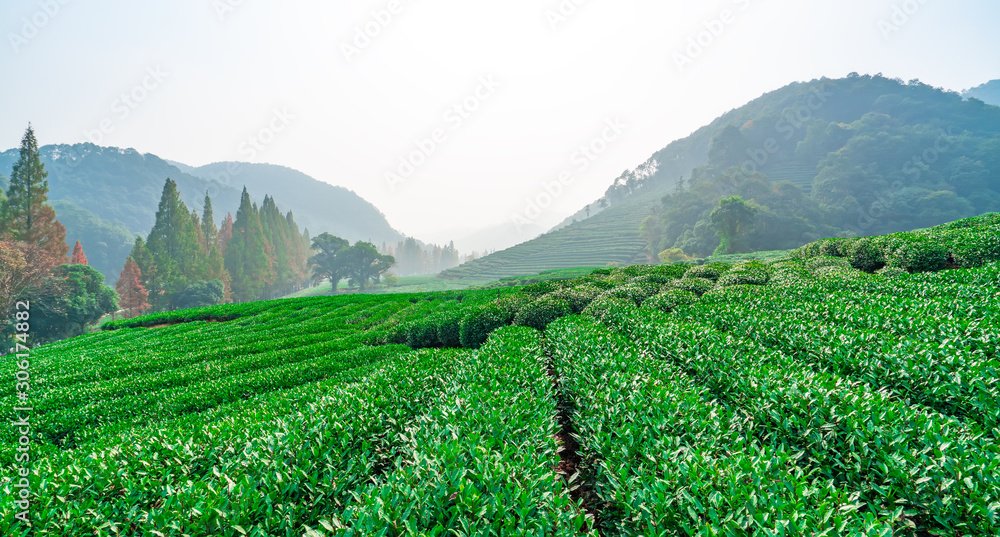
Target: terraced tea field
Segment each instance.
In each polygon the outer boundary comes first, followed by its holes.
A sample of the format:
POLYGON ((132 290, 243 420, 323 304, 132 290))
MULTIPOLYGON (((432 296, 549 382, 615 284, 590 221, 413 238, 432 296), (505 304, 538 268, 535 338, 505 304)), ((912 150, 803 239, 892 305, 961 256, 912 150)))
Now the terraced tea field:
MULTIPOLYGON (((997 535, 1000 531, 1000 257, 1000 215, 989 215, 915 233, 868 239, 821 241, 775 261, 695 266, 640 266, 599 270, 573 279, 478 291, 302 298, 161 314, 110 324, 107 330, 31 351, 30 527, 17 519, 18 430, 2 428, 3 506, 0 527, 5 535, 296 535, 914 535, 997 535)), ((0 386, 5 410, 19 405, 12 380, 0 386)), ((14 379, 14 356, 0 357, 3 378, 14 379)))

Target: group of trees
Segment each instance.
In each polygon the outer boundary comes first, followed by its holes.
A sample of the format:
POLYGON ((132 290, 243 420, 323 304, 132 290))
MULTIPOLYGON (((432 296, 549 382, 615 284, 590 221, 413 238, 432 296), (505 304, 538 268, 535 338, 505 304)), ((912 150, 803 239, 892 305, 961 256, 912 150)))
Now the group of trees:
POLYGON ((235 220, 230 213, 216 226, 211 198, 206 194, 201 215, 189 210, 180 198, 176 182, 168 178, 164 185, 153 228, 146 239, 138 236, 120 277, 119 294, 127 298, 122 307, 132 313, 137 313, 148 307, 159 310, 207 306, 227 301, 242 302, 274 298, 299 289, 309 281, 308 262, 309 247, 308 230, 301 234, 291 212, 283 215, 272 197, 266 195, 261 206, 251 202, 248 192, 244 187, 235 220))
POLYGON ((452 241, 446 246, 431 244, 423 246, 413 238, 406 238, 394 247, 383 244, 381 253, 393 256, 396 260, 397 264, 393 272, 398 276, 403 276, 438 273, 444 270, 458 266, 460 262, 460 256, 452 241))
POLYGON ((77 241, 70 259, 65 227, 57 220, 55 211, 48 203, 48 189, 47 174, 40 160, 35 133, 30 125, 22 138, 19 160, 14 164, 6 195, 0 194, 0 309, 5 315, 3 340, 11 336, 8 315, 17 300, 29 302, 30 325, 30 341, 42 342, 81 333, 86 325, 98 321, 104 314, 117 310, 117 294, 105 285, 103 275, 89 266, 81 245, 77 241))
POLYGON ((396 262, 393 256, 379 253, 375 246, 368 242, 357 241, 353 246, 346 239, 323 233, 313 239, 312 246, 316 254, 308 260, 313 270, 314 279, 317 283, 324 280, 330 280, 334 293, 342 280, 347 279, 350 285, 363 290, 373 283, 378 283, 380 279, 396 262))
POLYGON ((908 83, 885 78, 854 75, 845 79, 790 86, 730 113, 715 129, 707 148, 708 162, 693 169, 687 181, 681 181, 654 214, 645 219, 640 230, 651 256, 679 249, 685 253, 700 255, 794 248, 820 238, 878 235, 931 226, 1000 209, 1000 108, 912 81, 908 83))
MULTIPOLYGON (((301 289, 312 279, 331 279, 335 284, 344 279, 362 289, 378 281, 395 262, 394 257, 380 253, 373 244, 359 241, 352 246, 347 241, 325 233, 311 241, 307 230, 300 232, 291 212, 282 214, 273 198, 267 195, 259 208, 244 187, 235 219, 228 213, 217 227, 211 199, 206 192, 202 213, 188 209, 180 197, 176 181, 166 179, 153 226, 147 237, 136 238, 113 291, 104 284, 104 275, 90 266, 82 245, 77 240, 70 256, 65 227, 56 219, 56 212, 48 202, 47 172, 41 162, 34 130, 29 126, 22 140, 19 160, 14 164, 6 193, 0 190, 0 311, 9 312, 18 300, 30 300, 32 341, 43 342, 76 335, 108 313, 120 312, 128 317, 149 311, 207 306, 229 301, 240 302, 275 298, 301 289), (312 248, 318 253, 310 259, 312 248)), ((454 247, 448 246, 446 258, 451 258, 454 247)), ((10 329, 8 318, 0 326, 10 329)), ((8 329, 2 338, 12 335, 8 329)))

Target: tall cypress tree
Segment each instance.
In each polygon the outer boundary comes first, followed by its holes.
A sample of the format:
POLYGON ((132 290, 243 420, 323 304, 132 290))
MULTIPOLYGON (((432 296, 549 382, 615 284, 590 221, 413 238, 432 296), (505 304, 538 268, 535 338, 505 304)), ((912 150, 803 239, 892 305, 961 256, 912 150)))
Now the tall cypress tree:
POLYGON ((214 222, 214 217, 212 203, 207 191, 206 192, 201 220, 202 233, 207 245, 212 245, 216 243, 218 235, 218 231, 214 222))
POLYGON ((37 141, 33 128, 29 125, 21 141, 19 160, 14 165, 7 193, 7 201, 0 219, 0 238, 25 243, 33 253, 29 262, 36 265, 43 264, 49 268, 65 263, 69 247, 66 243, 66 229, 56 218, 55 210, 47 204, 48 184, 46 178, 48 174, 40 160, 37 141))
POLYGON ((247 189, 244 187, 239 208, 234 222, 232 235, 226 247, 225 266, 231 276, 231 288, 233 301, 244 302, 259 299, 262 295, 266 285, 273 282, 274 276, 273 266, 269 254, 270 246, 267 242, 256 206, 251 203, 247 189))
POLYGON ((157 280, 155 288, 163 293, 151 297, 155 306, 160 310, 168 307, 173 294, 183 290, 192 281, 209 279, 207 258, 198 241, 198 227, 184 203, 180 200, 176 182, 168 178, 165 183, 156 215, 156 221, 146 242, 146 246, 157 269, 157 280))

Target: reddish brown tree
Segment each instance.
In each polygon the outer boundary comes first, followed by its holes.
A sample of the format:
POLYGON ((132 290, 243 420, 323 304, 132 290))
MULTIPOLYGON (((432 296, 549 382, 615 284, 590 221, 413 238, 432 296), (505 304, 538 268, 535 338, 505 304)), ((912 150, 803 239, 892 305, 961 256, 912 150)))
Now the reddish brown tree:
POLYGON ((70 264, 73 265, 88 265, 87 258, 79 241, 76 242, 73 248, 72 253, 70 264))
POLYGON ((11 310, 19 296, 27 289, 38 285, 43 282, 50 272, 50 267, 47 262, 48 253, 38 246, 22 242, 4 241, 0 240, 0 311, 6 312, 11 310))
POLYGON ((127 260, 116 285, 116 290, 119 296, 119 307, 126 312, 127 315, 132 316, 137 315, 143 311, 150 308, 150 303, 148 302, 149 294, 145 287, 141 284, 141 272, 137 263, 130 256, 127 260))
POLYGON ((233 235, 234 220, 231 213, 227 213, 227 216, 218 232, 217 239, 217 243, 221 252, 225 254, 227 246, 233 235))

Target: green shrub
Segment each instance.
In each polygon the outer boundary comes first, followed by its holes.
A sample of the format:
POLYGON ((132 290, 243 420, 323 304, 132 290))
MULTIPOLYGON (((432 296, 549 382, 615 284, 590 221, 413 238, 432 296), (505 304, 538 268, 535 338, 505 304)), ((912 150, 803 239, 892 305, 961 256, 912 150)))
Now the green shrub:
POLYGON ((873 238, 861 238, 852 242, 849 248, 848 254, 851 266, 859 270, 871 273, 876 271, 884 267, 886 263, 885 256, 880 245, 873 238))
POLYGON ((709 279, 698 277, 686 277, 672 282, 667 286, 670 288, 682 290, 694 293, 696 295, 701 296, 710 290, 715 286, 715 282, 709 279))
POLYGON ((746 261, 733 266, 731 270, 719 278, 718 285, 724 287, 738 285, 766 285, 770 279, 770 267, 758 261, 746 261))
POLYGON ((461 310, 455 310, 443 313, 437 319, 437 338, 442 346, 452 348, 461 346, 460 332, 461 322, 463 317, 468 310, 464 309, 461 310))
POLYGON ((687 269, 682 278, 700 278, 715 281, 720 277, 722 273, 716 265, 701 265, 699 266, 694 266, 687 269))
POLYGON ((571 308, 567 301, 548 297, 543 297, 525 306, 516 314, 514 321, 515 325, 531 327, 540 330, 544 330, 547 325, 555 320, 573 313, 571 308))
POLYGON ((534 297, 524 294, 516 293, 495 300, 493 303, 502 309, 508 317, 508 324, 513 318, 515 314, 525 305, 533 301, 534 297))
POLYGON ((948 251, 946 247, 935 240, 910 233, 894 235, 888 246, 892 249, 887 255, 887 264, 905 269, 910 272, 922 272, 942 270, 946 267, 948 260, 948 251))
POLYGON ((660 294, 650 298, 643 303, 642 309, 655 309, 663 312, 668 313, 680 306, 694 303, 698 300, 698 296, 691 292, 678 289, 669 289, 660 294))
POLYGON ((621 313, 635 307, 634 302, 629 299, 602 295, 597 298, 584 309, 582 313, 596 318, 602 320, 609 315, 621 313))
POLYGON ((381 341, 382 344, 406 344, 408 331, 412 322, 404 322, 400 323, 396 323, 389 327, 381 341))
POLYGON ((475 349, 480 347, 494 330, 509 323, 510 315, 502 308, 492 303, 473 308, 471 312, 467 313, 463 318, 460 325, 460 342, 463 347, 475 349))
POLYGON ((901 268, 893 266, 886 266, 876 272, 876 273, 885 277, 895 277, 899 275, 908 273, 907 271, 901 268))
POLYGON ((658 284, 648 283, 632 283, 623 285, 604 292, 601 296, 613 297, 631 300, 635 305, 639 305, 648 298, 659 293, 662 286, 658 284))
POLYGON ((441 346, 437 336, 437 323, 432 316, 421 320, 410 323, 406 335, 406 345, 414 349, 425 348, 431 348, 441 346))
POLYGON ((574 314, 578 314, 598 296, 603 292, 601 289, 592 285, 582 285, 574 287, 562 289, 558 291, 545 295, 545 297, 560 300, 564 300, 570 307, 574 314))
POLYGON ((562 288, 562 284, 560 282, 552 280, 548 280, 546 281, 542 281, 525 286, 521 288, 521 293, 533 298, 537 298, 549 293, 556 291, 562 288))
POLYGON ((846 268, 851 266, 850 261, 846 258, 827 256, 819 256, 805 261, 805 268, 809 271, 813 273, 821 269, 829 267, 846 268))

